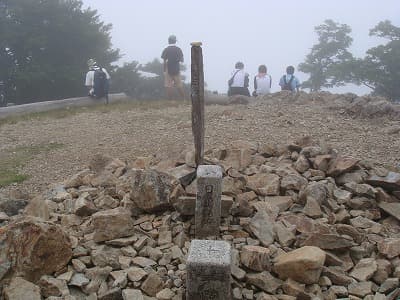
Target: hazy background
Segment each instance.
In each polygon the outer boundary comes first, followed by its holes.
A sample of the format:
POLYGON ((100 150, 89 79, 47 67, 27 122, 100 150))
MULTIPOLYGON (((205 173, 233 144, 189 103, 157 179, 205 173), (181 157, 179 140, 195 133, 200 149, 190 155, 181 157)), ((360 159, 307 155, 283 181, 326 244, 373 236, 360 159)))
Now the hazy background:
MULTIPOLYGON (((273 91, 279 90, 278 83, 279 78, 285 71, 287 64, 296 66, 302 62, 317 39, 314 28, 326 19, 332 19, 337 22, 348 24, 352 29, 353 45, 350 50, 357 57, 364 56, 366 50, 378 44, 378 39, 369 37, 369 30, 382 21, 388 19, 396 26, 400 26, 400 1, 396 0, 375 1, 347 0, 324 1, 318 0, 296 1, 277 1, 255 0, 249 1, 217 0, 187 1, 180 0, 158 1, 100 0, 83 0, 85 5, 97 9, 103 21, 113 24, 112 34, 114 47, 120 48, 124 56, 120 62, 136 60, 143 64, 161 56, 162 49, 167 45, 167 39, 170 34, 175 34, 178 39, 177 45, 182 48, 188 69, 187 74, 190 79, 190 41, 203 41, 205 79, 209 89, 226 93, 228 80, 236 62, 243 61, 247 72, 254 77, 260 64, 266 64, 273 79, 273 91)), ((346 92, 369 93, 369 89, 352 86, 347 86, 333 91, 346 92)), ((296 73, 301 80, 307 79, 306 74, 296 73)))

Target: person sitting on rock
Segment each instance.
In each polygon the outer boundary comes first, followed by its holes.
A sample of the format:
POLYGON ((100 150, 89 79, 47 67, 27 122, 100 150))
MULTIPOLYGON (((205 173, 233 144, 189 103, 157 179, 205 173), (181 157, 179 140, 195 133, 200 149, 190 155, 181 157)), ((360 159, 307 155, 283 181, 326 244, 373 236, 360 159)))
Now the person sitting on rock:
POLYGON ((249 86, 249 74, 244 71, 244 64, 241 62, 237 62, 235 65, 235 70, 232 72, 231 77, 228 82, 229 89, 228 90, 228 96, 241 95, 250 97, 250 93, 248 88, 249 86))
POLYGON ((269 94, 272 86, 272 78, 271 76, 267 74, 267 67, 264 65, 260 65, 258 69, 258 73, 259 74, 254 77, 254 89, 253 96, 256 97, 262 95, 269 94))
POLYGON ((286 75, 285 75, 281 77, 279 85, 281 86, 281 91, 286 90, 294 92, 299 92, 300 83, 298 79, 294 75, 295 68, 292 66, 288 66, 286 70, 286 75))

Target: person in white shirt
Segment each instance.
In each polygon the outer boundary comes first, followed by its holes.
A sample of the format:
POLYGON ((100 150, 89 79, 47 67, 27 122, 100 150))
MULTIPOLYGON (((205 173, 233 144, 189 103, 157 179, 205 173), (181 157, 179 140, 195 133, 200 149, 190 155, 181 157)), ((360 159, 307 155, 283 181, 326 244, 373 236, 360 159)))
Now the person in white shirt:
POLYGON ((249 86, 249 74, 244 71, 244 64, 241 62, 237 62, 235 65, 235 70, 232 72, 231 77, 228 82, 229 89, 228 90, 228 96, 238 95, 249 96, 250 98, 250 93, 248 88, 249 86))
POLYGON ((109 84, 110 76, 106 69, 98 66, 97 62, 93 59, 89 59, 88 64, 89 70, 86 75, 85 84, 89 89, 88 95, 91 97, 101 98, 105 97, 107 104, 108 102, 108 98, 109 84))
POLYGON ((254 77, 254 89, 253 96, 257 97, 258 96, 262 95, 269 94, 272 86, 272 78, 271 76, 267 74, 267 67, 264 65, 260 65, 258 69, 258 73, 259 74, 254 77))

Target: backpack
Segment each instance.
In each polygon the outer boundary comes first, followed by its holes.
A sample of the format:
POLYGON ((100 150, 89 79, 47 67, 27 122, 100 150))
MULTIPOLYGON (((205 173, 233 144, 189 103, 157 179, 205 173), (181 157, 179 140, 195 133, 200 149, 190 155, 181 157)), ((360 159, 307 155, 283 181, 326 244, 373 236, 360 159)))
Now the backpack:
POLYGON ((292 81, 294 80, 294 76, 292 75, 289 81, 290 82, 287 82, 287 78, 285 74, 283 78, 284 80, 284 84, 282 88, 282 90, 284 90, 293 91, 292 86, 292 81))
POLYGON ((106 73, 101 68, 94 70, 94 85, 93 87, 94 91, 94 95, 98 98, 104 97, 108 92, 108 87, 107 89, 108 83, 107 85, 108 81, 106 73))

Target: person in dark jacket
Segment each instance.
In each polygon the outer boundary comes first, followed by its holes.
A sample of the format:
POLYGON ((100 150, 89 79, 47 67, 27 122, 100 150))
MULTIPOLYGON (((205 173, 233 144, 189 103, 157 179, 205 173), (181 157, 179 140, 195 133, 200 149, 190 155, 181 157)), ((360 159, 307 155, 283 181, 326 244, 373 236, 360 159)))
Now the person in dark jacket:
POLYGON ((181 97, 185 100, 185 95, 182 81, 180 71, 180 63, 184 62, 183 52, 180 48, 175 45, 177 41, 176 36, 172 35, 168 38, 169 45, 163 51, 161 57, 164 62, 164 66, 165 86, 168 99, 172 99, 172 91, 173 87, 176 87, 181 97))

